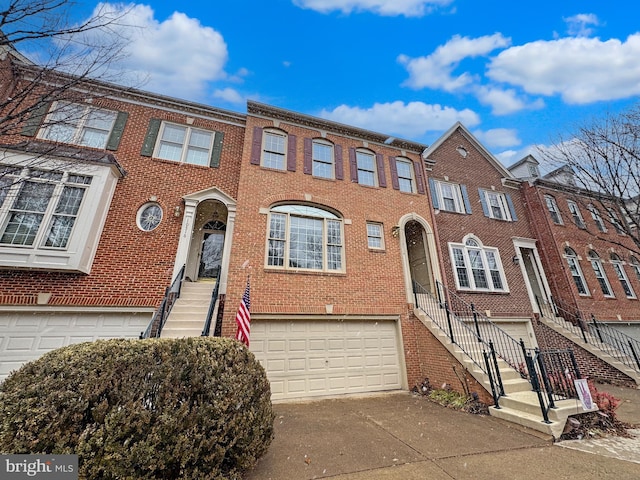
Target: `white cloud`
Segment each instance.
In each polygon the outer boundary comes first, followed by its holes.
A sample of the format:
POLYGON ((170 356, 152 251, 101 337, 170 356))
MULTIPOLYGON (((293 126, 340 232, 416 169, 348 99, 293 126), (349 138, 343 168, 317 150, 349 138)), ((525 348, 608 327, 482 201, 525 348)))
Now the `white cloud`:
POLYGON ((231 88, 226 88, 222 89, 218 89, 213 92, 213 97, 219 99, 223 100, 230 103, 239 104, 245 103, 246 99, 237 91, 231 88))
POLYGON ((394 16, 403 15, 407 17, 420 17, 430 13, 438 7, 445 6, 453 2, 455 0, 293 0, 294 4, 300 7, 324 13, 328 13, 334 11, 339 11, 345 14, 349 14, 355 12, 369 11, 382 16, 394 16))
POLYGON ((475 38, 463 37, 456 35, 443 45, 439 46, 433 53, 425 57, 411 58, 405 55, 399 55, 398 61, 403 64, 409 73, 409 79, 403 84, 416 89, 423 88, 442 89, 449 92, 457 90, 472 83, 475 79, 467 71, 454 77, 453 72, 463 59, 487 55, 495 49, 508 47, 511 42, 510 38, 503 37, 499 32, 493 35, 475 38))
POLYGON ((516 112, 525 109, 540 109, 544 107, 544 102, 541 98, 533 102, 529 102, 523 98, 513 89, 504 89, 493 87, 481 86, 476 89, 476 96, 482 104, 491 106, 493 115, 504 115, 516 112))
MULTIPOLYGON (((228 56, 227 47, 222 35, 211 27, 203 26, 200 21, 175 11, 170 17, 162 21, 156 20, 153 9, 149 6, 137 4, 116 4, 104 3, 97 6, 95 12, 101 9, 111 10, 114 15, 123 15, 118 23, 110 26, 111 34, 115 33, 127 39, 122 54, 108 68, 120 74, 119 83, 138 84, 144 78, 144 84, 140 86, 147 90, 187 99, 204 99, 208 82, 223 79, 227 76, 224 69, 228 56)), ((98 40, 102 32, 95 31, 91 34, 98 40)), ((105 33, 104 43, 108 42, 109 35, 105 33)))
POLYGON ((564 101, 571 104, 584 104, 599 101, 632 97, 640 94, 640 33, 629 36, 624 42, 617 39, 602 41, 597 38, 576 37, 547 41, 537 41, 510 48, 499 53, 490 63, 488 69, 488 76, 494 80, 522 87, 527 93, 550 96, 561 95, 564 101))
POLYGON ((474 126, 480 123, 479 116, 469 108, 459 111, 450 107, 444 107, 436 104, 432 105, 419 102, 406 103, 399 101, 389 103, 377 103, 368 108, 354 107, 342 105, 330 111, 324 109, 319 115, 320 117, 374 131, 395 134, 408 139, 420 137, 429 131, 444 131, 451 127, 455 122, 459 121, 467 126, 474 126))
POLYGON ((521 141, 518 137, 517 131, 514 129, 497 128, 484 131, 480 130, 472 132, 481 142, 489 147, 499 147, 503 148, 516 146, 521 144, 521 141))
POLYGON ((589 36, 593 33, 593 29, 589 27, 590 25, 597 26, 601 25, 596 14, 577 14, 563 19, 567 25, 567 31, 570 36, 589 36))

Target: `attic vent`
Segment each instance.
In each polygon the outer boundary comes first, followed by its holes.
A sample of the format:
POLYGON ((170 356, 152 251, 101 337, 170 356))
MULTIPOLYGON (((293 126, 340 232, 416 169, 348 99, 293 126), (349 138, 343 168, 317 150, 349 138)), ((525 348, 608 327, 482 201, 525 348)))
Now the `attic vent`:
POLYGON ((462 146, 458 146, 456 149, 457 152, 464 158, 466 158, 468 154, 468 151, 462 146))

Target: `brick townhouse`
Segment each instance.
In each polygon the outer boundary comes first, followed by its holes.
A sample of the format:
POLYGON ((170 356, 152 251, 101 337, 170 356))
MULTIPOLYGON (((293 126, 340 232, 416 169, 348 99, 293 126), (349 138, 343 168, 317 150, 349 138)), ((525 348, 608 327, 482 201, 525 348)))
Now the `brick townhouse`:
MULTIPOLYGON (((634 243, 619 226, 624 219, 614 199, 577 187, 572 171, 564 166, 544 176, 539 176, 538 161, 532 156, 528 156, 510 167, 510 172, 524 180, 522 191, 528 209, 531 227, 540 246, 541 259, 547 275, 551 304, 544 300, 542 314, 549 316, 551 307, 560 315, 578 325, 610 326, 622 333, 619 337, 625 348, 640 339, 640 302, 637 297, 640 290, 640 264, 634 243)), ((585 340, 580 333, 578 342, 572 342, 559 335, 543 323, 535 322, 536 332, 542 346, 551 348, 563 346, 573 348, 586 374, 603 380, 626 381, 623 374, 584 350, 585 340)), ((632 349, 626 353, 632 365, 636 363, 632 349)))
MULTIPOLYGON (((82 89, 69 89, 50 102, 44 87, 23 101, 35 105, 27 119, 2 138, 0 208, 0 314, 1 343, 0 373, 3 377, 26 361, 51 349, 74 342, 112 337, 136 337, 144 330, 170 282, 184 264, 188 277, 210 276, 214 264, 200 268, 199 258, 206 235, 212 235, 219 254, 216 263, 227 262, 232 238, 229 234, 222 243, 218 234, 231 231, 243 145, 245 117, 241 114, 97 82, 85 82, 82 89)), ((8 97, 17 97, 38 70, 6 56, 1 72, 13 72, 13 78, 3 77, 2 90, 8 97)), ((221 280, 221 294, 226 287, 225 274, 221 280)))

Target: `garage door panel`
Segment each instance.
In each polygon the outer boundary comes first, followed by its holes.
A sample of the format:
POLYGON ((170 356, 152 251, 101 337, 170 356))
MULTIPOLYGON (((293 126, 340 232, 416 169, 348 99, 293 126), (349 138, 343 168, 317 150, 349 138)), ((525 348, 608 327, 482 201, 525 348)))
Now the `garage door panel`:
POLYGON ((303 320, 287 321, 268 320, 262 321, 254 319, 252 326, 252 336, 251 349, 265 369, 272 386, 272 399, 300 398, 327 395, 398 389, 402 387, 397 336, 397 323, 392 321, 307 321, 303 320), (282 343, 271 349, 272 342, 267 339, 274 332, 278 332, 278 340, 282 343))

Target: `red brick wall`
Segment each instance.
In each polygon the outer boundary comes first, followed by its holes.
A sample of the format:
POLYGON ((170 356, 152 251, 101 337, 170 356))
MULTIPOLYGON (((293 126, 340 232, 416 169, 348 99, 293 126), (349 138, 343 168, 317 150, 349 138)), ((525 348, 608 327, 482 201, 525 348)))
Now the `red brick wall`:
POLYGON ((479 311, 490 310, 492 315, 498 317, 529 317, 532 311, 531 304, 525 285, 520 266, 514 265, 511 258, 516 254, 513 237, 535 238, 527 220, 526 209, 518 189, 504 187, 501 180, 505 175, 486 159, 462 133, 458 130, 449 137, 429 156, 435 163, 431 172, 426 172, 430 178, 466 185, 473 214, 463 214, 440 211, 436 217, 436 224, 441 255, 447 287, 469 303, 474 303, 479 311), (448 243, 461 243, 464 236, 471 233, 478 237, 485 246, 498 248, 510 293, 456 292, 456 285, 448 243), (495 186, 495 191, 511 195, 518 220, 514 222, 509 222, 492 219, 484 216, 477 189, 491 190, 495 186), (460 145, 469 153, 463 158, 456 150, 460 145))
MULTIPOLYGON (((586 198, 541 186, 524 185, 523 190, 530 213, 530 217, 537 234, 539 249, 547 277, 554 296, 571 305, 575 305, 588 319, 593 313, 599 321, 618 321, 618 314, 623 321, 640 320, 640 300, 626 298, 625 294, 610 261, 610 253, 615 253, 628 263, 633 244, 628 237, 618 234, 613 227, 607 225, 608 231, 603 233, 597 231, 591 215, 585 206, 590 201, 586 198), (563 251, 567 245, 579 255, 579 263, 590 293, 588 296, 579 296, 563 251), (587 256, 590 250, 596 251, 600 257, 615 298, 605 298, 587 256), (545 194, 553 195, 561 213, 564 225, 553 224, 543 198, 545 194), (575 200, 578 204, 587 229, 578 228, 573 221, 567 206, 567 199, 575 200)), ((636 295, 640 295, 640 282, 630 266, 624 265, 629 282, 636 295)), ((605 219, 607 214, 599 207, 601 216, 605 219)))
MULTIPOLYGON (((244 138, 244 126, 230 124, 217 120, 213 114, 203 118, 207 113, 189 111, 185 105, 185 113, 175 113, 159 108, 97 97, 93 104, 104 108, 127 111, 129 116, 119 148, 113 154, 128 173, 118 184, 109 211, 90 275, 32 271, 0 270, 0 304, 36 304, 37 292, 52 292, 49 305, 103 305, 126 306, 157 306, 171 279, 178 240, 183 218, 174 216, 174 207, 183 205, 182 199, 184 195, 215 186, 233 197, 237 196, 237 185, 244 138), (202 167, 143 157, 140 153, 150 118, 158 118, 186 125, 188 115, 195 119, 192 126, 225 132, 219 168, 202 167), (164 212, 163 220, 158 228, 150 232, 142 232, 136 225, 137 210, 155 195, 164 212)), ((18 135, 1 139, 3 143, 24 141, 32 138, 18 135)))
POLYGON ((575 343, 548 327, 539 320, 532 320, 532 324, 541 349, 571 349, 574 353, 581 374, 583 378, 590 378, 600 382, 628 386, 635 388, 637 386, 634 380, 584 349, 580 345, 575 343))

